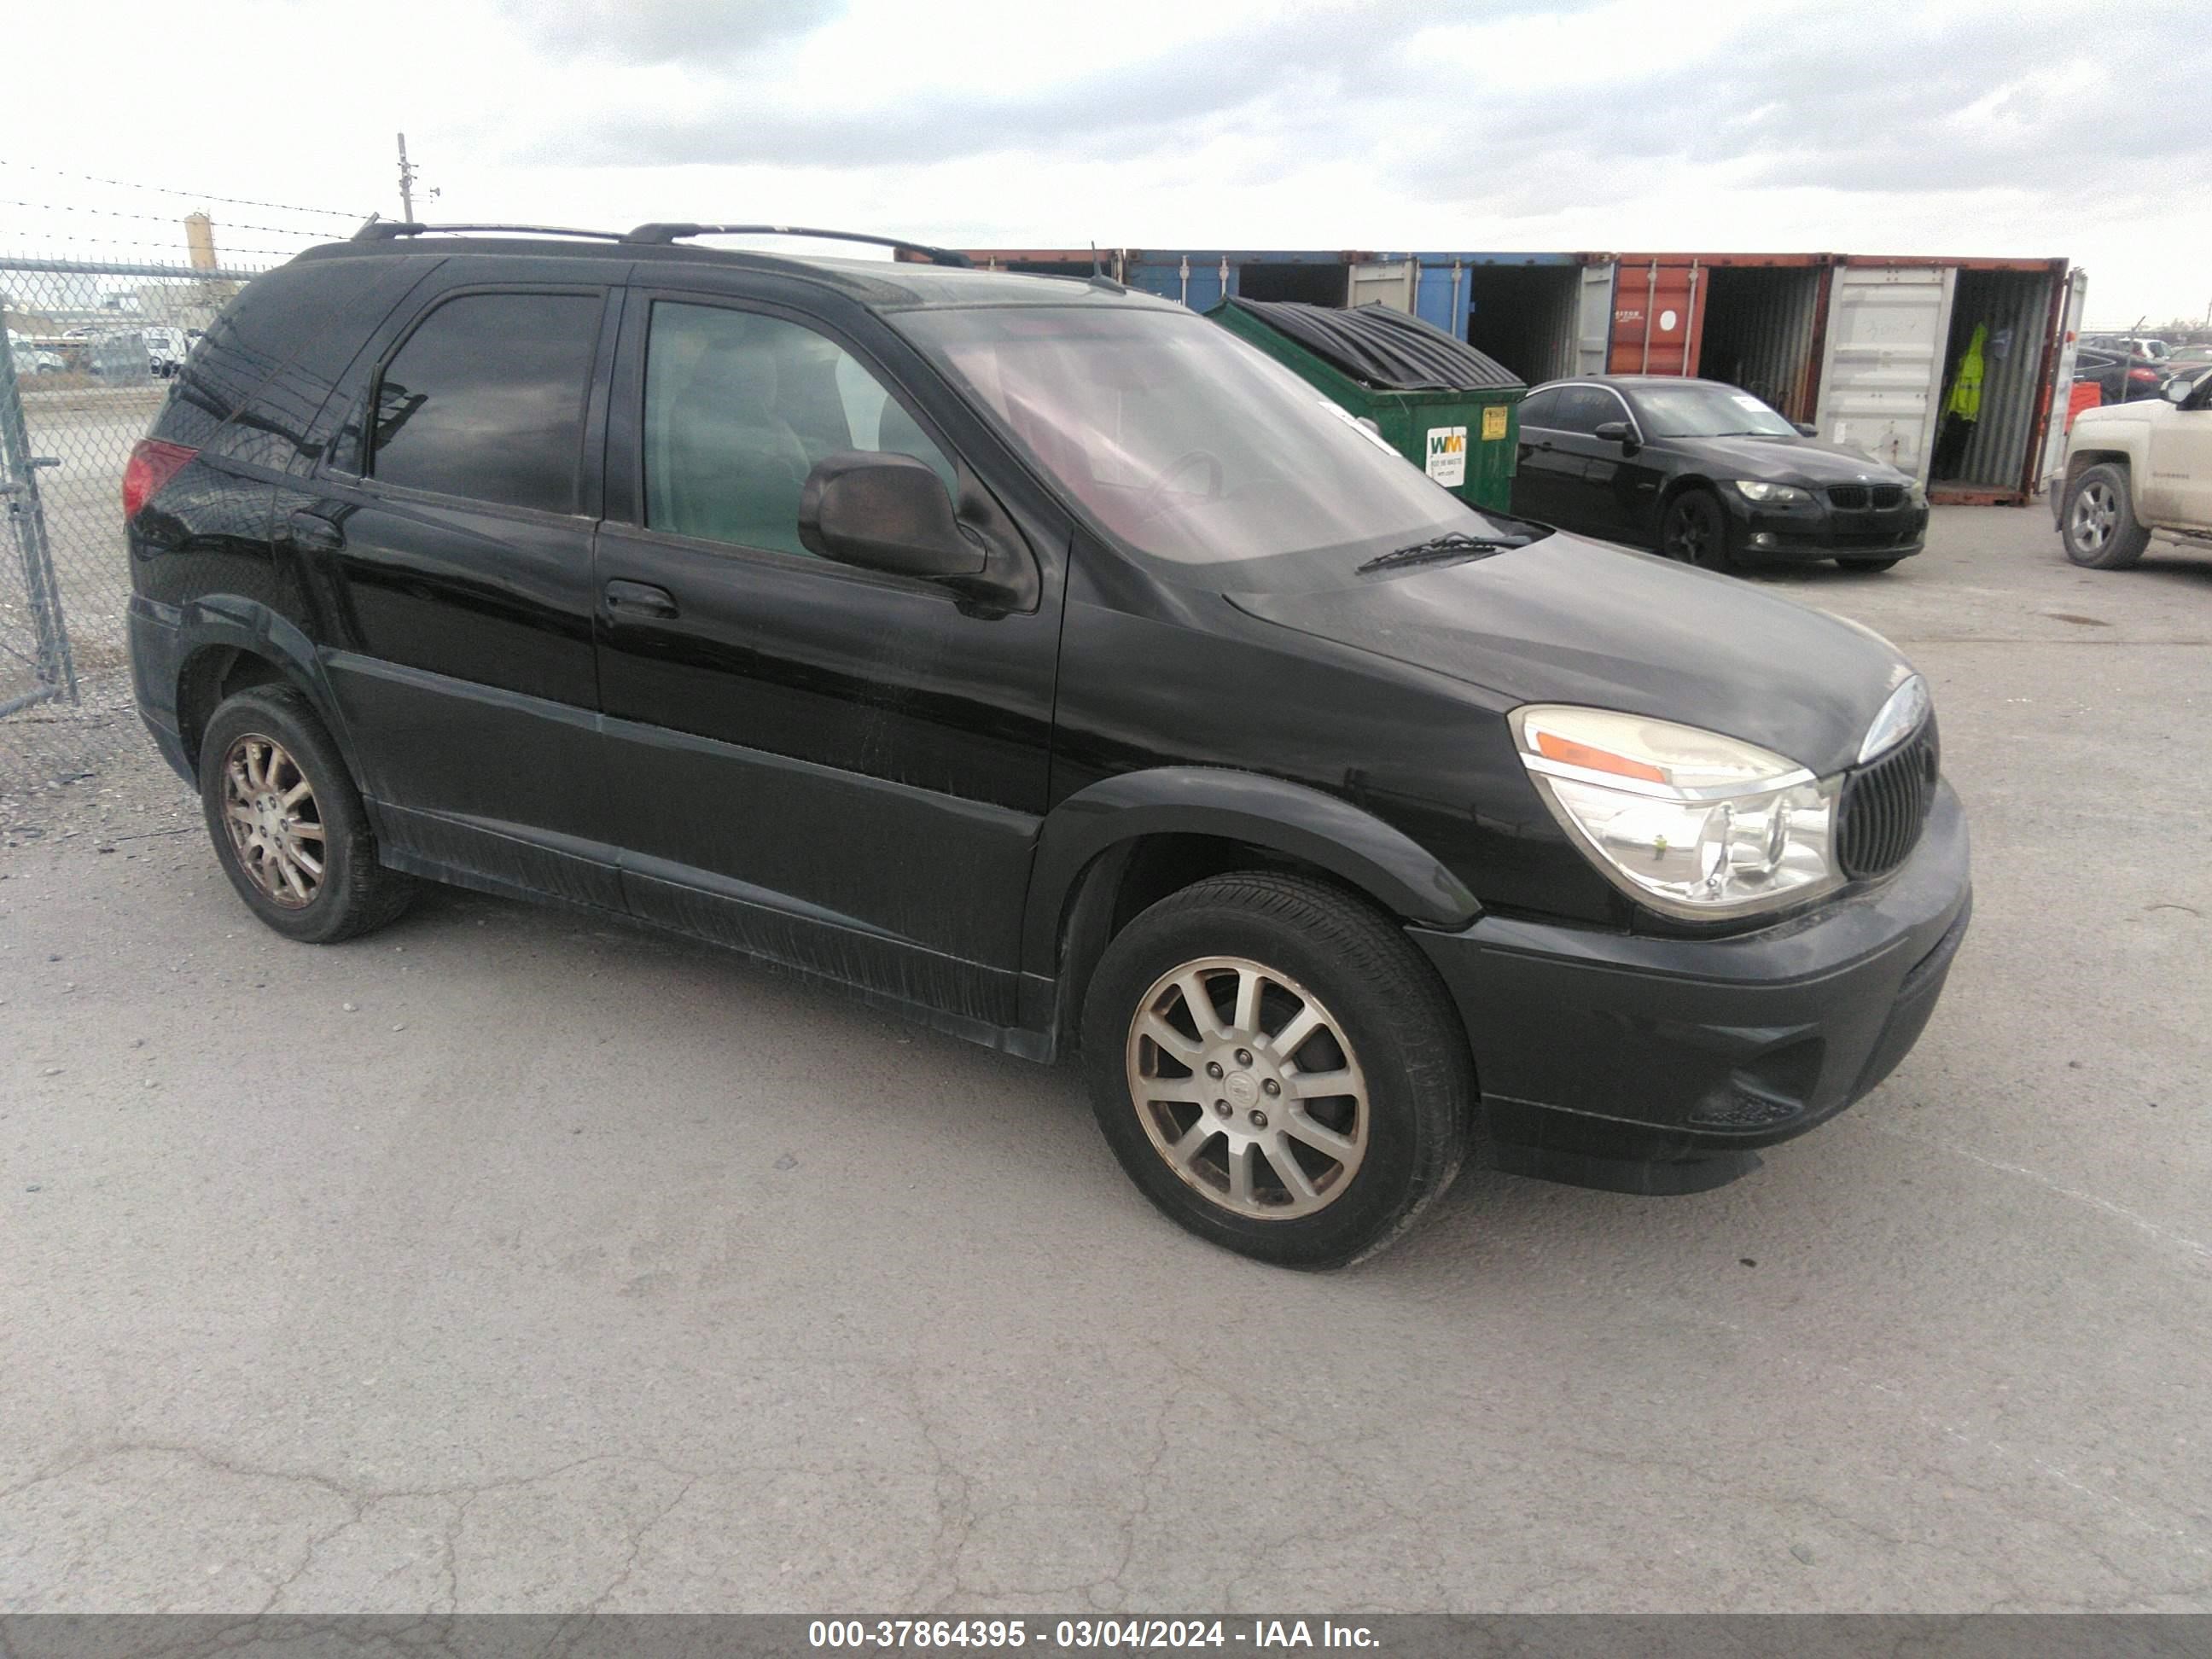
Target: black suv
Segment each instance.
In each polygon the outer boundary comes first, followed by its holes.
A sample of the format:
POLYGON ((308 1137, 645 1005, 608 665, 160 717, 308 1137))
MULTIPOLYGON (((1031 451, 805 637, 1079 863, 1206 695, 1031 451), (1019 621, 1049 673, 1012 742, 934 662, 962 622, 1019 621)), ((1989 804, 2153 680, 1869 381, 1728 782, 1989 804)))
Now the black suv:
POLYGON ((1225 330, 1109 282, 988 273, 901 243, 892 261, 805 259, 697 247, 690 225, 607 234, 433 234, 403 224, 310 252, 248 285, 195 350, 125 478, 136 690, 161 751, 200 791, 216 853, 246 905, 289 939, 335 942, 396 916, 415 877, 592 908, 731 945, 975 1040, 1043 1060, 1079 1047, 1105 1137, 1146 1195, 1188 1229, 1236 1250, 1302 1267, 1346 1263, 1400 1234, 1474 1151, 1504 1169, 1641 1193, 1715 1186, 1872 1089, 1923 1030, 1967 921, 1967 842, 1922 679, 1876 635, 1720 577, 1474 512, 1225 330))

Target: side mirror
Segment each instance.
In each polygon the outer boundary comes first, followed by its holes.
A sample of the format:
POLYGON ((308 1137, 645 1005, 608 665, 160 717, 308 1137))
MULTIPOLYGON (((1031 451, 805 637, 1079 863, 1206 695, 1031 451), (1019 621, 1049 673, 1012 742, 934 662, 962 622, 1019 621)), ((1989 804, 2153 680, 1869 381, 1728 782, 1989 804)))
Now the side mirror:
POLYGON ((1797 434, 1809 439, 1818 438, 1818 428, 1814 423, 1800 422, 1793 423, 1797 434))
POLYGON ((1626 450, 1633 450, 1637 446, 1633 428, 1626 421, 1612 421, 1600 423, 1594 428, 1593 435, 1600 441, 1620 443, 1626 450))
POLYGON ((2160 388, 2160 395, 2170 403, 2179 404, 2186 402, 2196 388, 2178 377, 2167 379, 2160 388))
POLYGON ((984 549, 962 533, 943 483, 934 471, 918 459, 897 453, 848 451, 829 455, 811 470, 803 486, 797 527, 802 545, 823 557, 864 568, 919 577, 975 575, 985 570, 984 549))

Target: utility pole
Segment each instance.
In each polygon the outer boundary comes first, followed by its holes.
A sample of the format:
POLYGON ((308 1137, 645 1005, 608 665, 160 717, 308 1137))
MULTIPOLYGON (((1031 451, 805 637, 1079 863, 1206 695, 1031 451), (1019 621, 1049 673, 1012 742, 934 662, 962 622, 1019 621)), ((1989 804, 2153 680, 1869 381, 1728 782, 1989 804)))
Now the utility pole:
MULTIPOLYGON (((410 163, 407 152, 405 135, 402 132, 398 135, 398 180, 402 207, 402 221, 414 222, 414 187, 419 177, 419 170, 410 163)), ((434 186, 425 192, 425 201, 435 198, 442 192, 434 186)))

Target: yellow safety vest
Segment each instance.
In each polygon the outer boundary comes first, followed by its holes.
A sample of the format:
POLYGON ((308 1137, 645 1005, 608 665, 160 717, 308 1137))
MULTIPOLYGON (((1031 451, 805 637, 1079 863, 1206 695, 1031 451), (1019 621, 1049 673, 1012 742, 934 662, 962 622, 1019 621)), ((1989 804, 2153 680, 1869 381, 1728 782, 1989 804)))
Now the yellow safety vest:
POLYGON ((1947 415, 1955 415, 1968 422, 1978 421, 1981 404, 1984 374, 1984 349, 1987 333, 1986 324, 1977 324, 1967 350, 1961 361, 1942 411, 1947 415))

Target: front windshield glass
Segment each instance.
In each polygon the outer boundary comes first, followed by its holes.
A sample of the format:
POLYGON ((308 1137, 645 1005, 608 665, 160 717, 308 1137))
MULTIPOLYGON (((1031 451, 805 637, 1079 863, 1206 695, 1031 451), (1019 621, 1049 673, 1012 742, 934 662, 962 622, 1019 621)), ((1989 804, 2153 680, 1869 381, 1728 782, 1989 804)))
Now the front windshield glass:
POLYGON ((928 311, 899 316, 897 325, 997 417, 1012 437, 1111 535, 1137 550, 1181 564, 1209 565, 1294 553, 1342 553, 1348 562, 1449 532, 1489 539, 1508 535, 1382 442, 1322 394, 1218 325, 1183 312, 1068 307, 928 311))
POLYGON ((1635 389, 1634 398, 1649 436, 1705 437, 1731 435, 1798 436, 1796 429, 1788 419, 1757 397, 1733 388, 1711 385, 1679 385, 1635 389))

